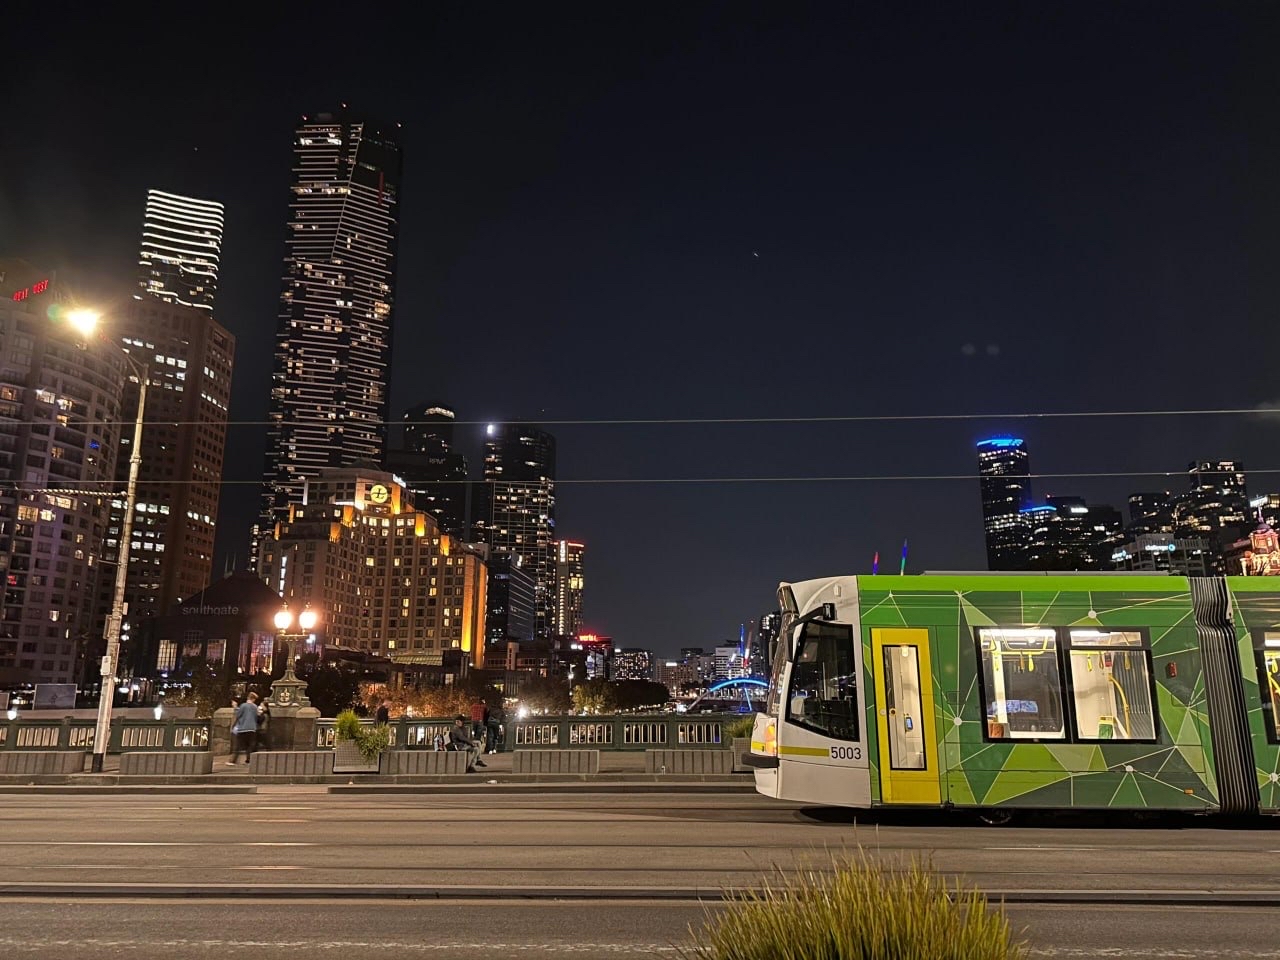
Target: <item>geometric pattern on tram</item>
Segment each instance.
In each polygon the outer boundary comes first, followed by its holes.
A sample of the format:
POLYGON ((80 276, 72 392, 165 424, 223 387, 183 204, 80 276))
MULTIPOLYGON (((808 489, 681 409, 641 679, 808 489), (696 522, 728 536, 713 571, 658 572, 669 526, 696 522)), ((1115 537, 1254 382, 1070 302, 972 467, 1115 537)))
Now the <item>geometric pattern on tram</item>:
MULTIPOLYGON (((1204 809, 1217 803, 1199 648, 1189 593, 1121 589, 1098 578, 1077 578, 1078 589, 1012 589, 995 578, 931 577, 929 589, 911 589, 909 580, 859 578, 859 603, 865 666, 871 666, 871 629, 878 627, 928 628, 933 638, 932 673, 937 755, 942 756, 942 798, 958 806, 1074 807, 1132 809, 1204 809), (1157 695, 1158 743, 988 741, 984 736, 986 717, 979 690, 974 628, 995 626, 1125 628, 1143 627, 1149 632, 1157 695)), ((872 802, 879 802, 878 758, 872 749, 872 802)), ((868 703, 867 729, 875 729, 875 704, 868 703)), ((865 690, 874 691, 870 676, 865 676, 865 690)))

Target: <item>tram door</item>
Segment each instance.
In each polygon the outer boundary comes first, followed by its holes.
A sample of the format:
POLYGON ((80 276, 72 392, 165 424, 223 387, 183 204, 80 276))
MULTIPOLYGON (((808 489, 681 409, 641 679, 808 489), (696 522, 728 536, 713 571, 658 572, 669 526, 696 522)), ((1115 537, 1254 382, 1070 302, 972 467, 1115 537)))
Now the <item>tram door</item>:
POLYGON ((881 795, 883 803, 938 804, 941 798, 929 645, 929 631, 925 629, 876 629, 872 630, 873 669, 876 686, 876 707, 881 795))
POLYGON ((871 799, 869 762, 866 734, 861 728, 862 698, 858 683, 861 667, 861 650, 850 623, 808 622, 800 628, 783 687, 786 697, 777 733, 778 767, 777 796, 783 799, 854 806, 869 806, 871 799))

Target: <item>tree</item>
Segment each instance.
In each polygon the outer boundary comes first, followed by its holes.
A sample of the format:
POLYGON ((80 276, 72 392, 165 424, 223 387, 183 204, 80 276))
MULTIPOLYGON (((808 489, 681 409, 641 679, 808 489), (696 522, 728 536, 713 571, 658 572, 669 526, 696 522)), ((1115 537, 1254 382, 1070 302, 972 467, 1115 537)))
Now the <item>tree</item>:
POLYGON ((166 703, 171 706, 194 706, 196 718, 211 718, 214 710, 223 707, 229 707, 232 694, 231 673, 217 665, 204 662, 193 665, 189 676, 190 686, 175 696, 166 697, 166 703))
POLYGON ((575 686, 571 693, 573 709, 578 713, 598 714, 610 712, 617 708, 616 692, 614 685, 603 679, 593 679, 584 681, 575 686))
POLYGON ((519 688, 518 697, 520 704, 534 714, 565 714, 571 707, 570 693, 567 680, 537 676, 522 680, 519 688))
POLYGON ((320 663, 316 654, 306 654, 300 658, 295 671, 300 679, 308 682, 307 694, 312 706, 318 710, 322 717, 334 717, 344 710, 355 707, 364 708, 359 699, 361 677, 358 671, 347 664, 335 663, 320 663))

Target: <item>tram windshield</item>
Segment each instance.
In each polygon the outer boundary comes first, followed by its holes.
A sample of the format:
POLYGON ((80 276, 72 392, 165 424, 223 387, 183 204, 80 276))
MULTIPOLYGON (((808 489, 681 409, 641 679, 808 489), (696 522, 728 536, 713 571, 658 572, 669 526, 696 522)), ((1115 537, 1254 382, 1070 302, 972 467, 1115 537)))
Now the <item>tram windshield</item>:
POLYGON ((856 672, 852 626, 845 624, 810 622, 803 626, 793 663, 787 700, 787 720, 833 739, 858 740, 856 672))

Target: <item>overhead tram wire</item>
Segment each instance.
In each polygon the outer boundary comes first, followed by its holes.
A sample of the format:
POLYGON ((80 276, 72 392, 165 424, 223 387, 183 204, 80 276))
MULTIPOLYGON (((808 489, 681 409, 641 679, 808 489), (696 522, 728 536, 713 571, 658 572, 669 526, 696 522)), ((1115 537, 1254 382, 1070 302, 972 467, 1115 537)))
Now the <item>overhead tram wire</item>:
MULTIPOLYGON (((1063 419, 1223 416, 1280 416, 1280 407, 1246 407, 1160 410, 1058 411, 1003 413, 896 414, 779 417, 609 418, 593 419, 550 419, 535 417, 511 417, 480 420, 448 420, 449 426, 483 426, 496 423, 527 423, 545 426, 645 426, 668 425, 746 425, 974 421, 1017 421, 1063 419)), ((434 425, 442 421, 391 420, 372 421, 361 418, 357 422, 381 426, 434 425)), ((207 420, 183 420, 158 419, 144 421, 144 425, 188 426, 207 424, 207 420)), ((349 419, 294 421, 295 425, 321 429, 346 423, 349 419)), ((271 426, 279 422, 273 420, 226 420, 225 426, 271 426)), ((44 425, 49 421, 43 420, 3 420, 6 425, 44 425)), ((94 421, 101 426, 132 426, 133 421, 94 421)))
MULTIPOLYGON (((766 477, 667 477, 555 479, 557 485, 637 485, 791 483, 848 482, 892 482, 971 481, 981 478, 978 473, 957 474, 813 475, 766 477)), ((1170 478, 1186 478, 1186 471, 1162 470, 1158 471, 1110 471, 1106 472, 1034 473, 1018 476, 1036 479, 1170 478)), ((26 486, 22 481, 0 481, 0 489, 13 489, 22 492, 61 493, 79 493, 83 495, 106 496, 113 495, 111 490, 72 490, 60 488, 26 486)), ((139 480, 139 486, 158 486, 211 483, 206 479, 196 480, 139 480)), ((464 485, 482 483, 530 483, 534 481, 439 480, 430 482, 434 485, 455 484, 464 485)), ((218 480, 218 486, 263 486, 262 479, 218 480)), ((1280 468, 1260 468, 1247 470, 1248 475, 1280 475, 1280 468)), ((82 486, 87 483, 114 484, 114 480, 78 481, 82 486)))

